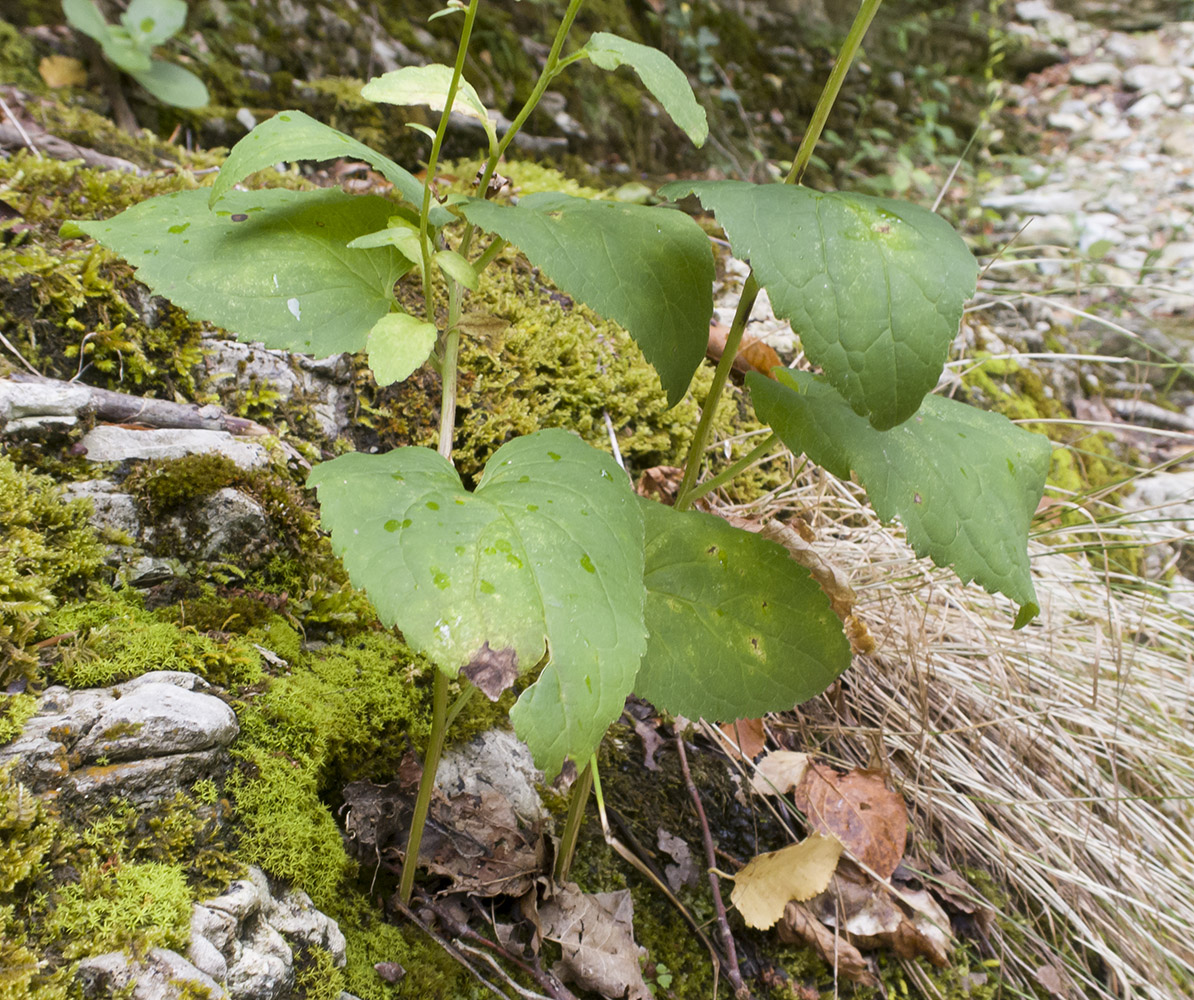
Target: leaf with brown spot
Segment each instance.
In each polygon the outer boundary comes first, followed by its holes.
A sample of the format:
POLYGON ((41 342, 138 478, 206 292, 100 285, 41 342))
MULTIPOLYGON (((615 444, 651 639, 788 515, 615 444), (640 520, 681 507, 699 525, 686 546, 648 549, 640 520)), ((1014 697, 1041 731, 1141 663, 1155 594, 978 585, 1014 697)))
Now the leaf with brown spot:
POLYGON ((842 844, 836 838, 815 833, 804 840, 780 850, 756 856, 734 876, 735 884, 731 894, 732 903, 741 913, 747 925, 757 929, 769 929, 783 916, 786 904, 791 900, 805 901, 821 893, 829 883, 842 851, 842 844))
POLYGON ((826 766, 813 763, 794 792, 794 801, 815 828, 838 837, 855 858, 868 866, 884 879, 890 878, 904 854, 908 820, 906 806, 901 796, 887 788, 881 774, 857 769, 843 775, 826 766))
POLYGON ((497 701, 504 692, 512 686, 518 675, 518 659, 516 651, 509 647, 493 650, 486 641, 469 662, 459 671, 492 701, 497 701))

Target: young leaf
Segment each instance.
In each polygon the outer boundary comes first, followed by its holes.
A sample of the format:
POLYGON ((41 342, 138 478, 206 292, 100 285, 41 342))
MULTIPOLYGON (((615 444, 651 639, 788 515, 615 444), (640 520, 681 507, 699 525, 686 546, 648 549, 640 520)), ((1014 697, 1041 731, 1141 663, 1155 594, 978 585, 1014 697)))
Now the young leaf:
POLYGON ((705 352, 712 309, 713 256, 706 235, 689 216, 667 209, 586 199, 542 191, 522 198, 517 206, 504 206, 477 199, 462 209, 469 221, 515 244, 565 292, 626 328, 658 373, 670 405, 680 402, 705 352))
POLYGON ((433 259, 440 270, 463 286, 475 292, 478 288, 478 277, 476 271, 468 260, 455 251, 447 250, 435 252, 433 259))
POLYGON ((850 646, 827 598, 805 568, 793 561, 782 547, 755 534, 732 527, 715 515, 681 511, 642 499, 646 539, 645 562, 647 649, 634 687, 635 693, 670 713, 719 722, 787 710, 821 692, 850 665, 850 646))
POLYGON ((407 225, 396 219, 389 219, 390 223, 398 221, 399 225, 389 225, 384 229, 358 237, 347 244, 348 249, 371 249, 388 246, 396 248, 417 270, 421 271, 422 258, 418 230, 407 225))
POLYGON ((383 387, 406 379, 426 361, 437 339, 436 327, 409 314, 391 312, 382 317, 369 332, 366 345, 369 365, 379 386, 383 387))
POLYGON ((752 373, 747 376, 756 411, 794 452, 801 452, 843 480, 855 471, 877 513, 885 522, 899 516, 914 550, 940 566, 951 566, 963 582, 974 580, 989 591, 1003 593, 1021 606, 1016 622, 1019 628, 1039 612, 1027 554, 1027 532, 1043 491, 1052 451, 1049 440, 1016 427, 1005 417, 936 396, 926 396, 917 415, 889 431, 877 431, 853 411, 825 380, 803 372, 775 369, 776 381, 752 373))
POLYGON ((100 44, 105 58, 120 69, 130 74, 145 73, 150 70, 152 63, 148 47, 142 47, 132 40, 122 27, 112 27, 100 44))
MULTIPOLYGON (((371 165, 393 184, 400 195, 413 205, 421 206, 424 186, 414 176, 387 157, 343 133, 324 124, 297 110, 286 110, 259 125, 235 145, 224 163, 210 192, 210 202, 212 206, 246 176, 282 161, 348 159, 360 160, 371 165)), ((437 227, 453 220, 452 214, 433 202, 429 219, 437 227)))
POLYGON ((209 94, 203 81, 187 69, 158 59, 152 59, 148 70, 144 72, 130 72, 134 79, 154 96, 164 103, 172 106, 184 108, 201 108, 209 102, 209 94))
POLYGON ((196 318, 213 322, 247 340, 262 340, 267 346, 324 355, 360 351, 373 324, 390 311, 393 285, 411 267, 392 247, 347 254, 344 245, 357 236, 384 226, 393 209, 392 203, 374 196, 349 196, 336 189, 302 192, 281 189, 230 193, 218 212, 207 209, 207 190, 197 189, 149 199, 106 221, 75 221, 73 225, 124 257, 138 269, 138 278, 196 318))
MULTIPOLYGON (((362 89, 361 96, 370 101, 404 106, 425 105, 436 111, 442 111, 445 107, 454 71, 452 67, 441 64, 432 64, 424 66, 406 66, 370 80, 362 89)), ((481 99, 471 84, 461 77, 458 82, 451 110, 477 120, 484 126, 491 142, 495 140, 494 126, 481 99)))
POLYGON ((121 23, 135 41, 147 47, 159 46, 183 28, 187 12, 187 4, 182 0, 131 0, 127 9, 120 17, 121 23))
POLYGON ((610 71, 624 65, 631 65, 647 89, 660 103, 673 120, 689 137, 697 148, 702 146, 708 137, 707 113, 697 102, 691 86, 684 72, 665 54, 657 49, 604 32, 598 32, 593 34, 581 51, 599 68, 610 71))
POLYGON ((513 664, 521 674, 531 669, 548 653, 549 659, 537 681, 523 693, 510 715, 519 734, 530 745, 537 764, 553 777, 568 756, 583 764, 621 711, 644 650, 642 516, 626 476, 609 457, 559 429, 523 436, 501 447, 487 463, 479 488, 469 494, 448 462, 429 449, 401 448, 382 455, 348 454, 315 467, 307 481, 318 488, 322 519, 356 584, 367 590, 383 621, 400 627, 408 643, 451 675, 489 669, 495 663, 513 664))
POLYGON ((62 9, 69 25, 76 30, 102 44, 109 35, 110 29, 99 9, 92 0, 63 0, 62 9))
POLYGON ((923 208, 904 202, 843 193, 826 194, 791 185, 683 181, 666 185, 659 192, 672 199, 694 193, 724 227, 736 257, 750 262, 761 285, 767 290, 776 313, 790 321, 808 355, 855 410, 883 431, 915 414, 923 397, 935 387, 959 323, 965 301, 974 293, 978 266, 962 240, 944 220, 923 208))

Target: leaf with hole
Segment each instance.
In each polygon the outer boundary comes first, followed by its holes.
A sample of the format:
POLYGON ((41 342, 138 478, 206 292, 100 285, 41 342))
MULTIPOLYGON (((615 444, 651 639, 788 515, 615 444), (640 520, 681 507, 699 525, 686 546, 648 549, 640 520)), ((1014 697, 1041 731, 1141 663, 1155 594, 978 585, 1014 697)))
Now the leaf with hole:
MULTIPOLYGON (((212 207, 239 183, 251 174, 272 167, 281 162, 334 160, 342 158, 363 161, 379 171, 408 203, 421 207, 424 194, 423 184, 407 171, 389 158, 347 135, 316 120, 298 110, 285 110, 259 125, 235 145, 222 167, 209 193, 212 207)), ((432 202, 429 220, 435 227, 454 220, 454 216, 444 208, 432 202)))
POLYGON ((409 644, 451 675, 508 650, 521 674, 549 656, 536 682, 524 692, 510 714, 517 732, 530 746, 538 765, 554 777, 568 757, 582 766, 622 710, 644 650, 642 516, 626 476, 609 457, 562 430, 546 430, 513 440, 494 453, 475 492, 466 491, 451 464, 429 449, 401 448, 382 455, 349 454, 317 466, 308 479, 318 490, 323 520, 355 583, 367 591, 384 622, 399 626, 409 644))
POLYGON ((348 252, 344 245, 356 237, 385 226, 394 206, 375 196, 349 196, 336 189, 301 192, 280 189, 230 193, 215 212, 207 208, 208 191, 199 189, 151 198, 106 221, 75 221, 72 226, 125 257, 137 270, 137 278, 197 319, 210 321, 247 340, 260 340, 270 347, 324 355, 361 350, 373 325, 391 310, 393 285, 411 266, 392 248, 348 252))
POLYGON ((581 51, 593 64, 608 72, 624 65, 631 67, 651 94, 657 99, 671 118, 686 134, 697 147, 702 146, 708 137, 707 113, 698 103, 687 76, 667 55, 657 49, 604 32, 595 32, 581 51))
POLYGON ((963 241, 945 221, 927 210, 905 202, 845 193, 825 193, 787 184, 757 185, 733 181, 681 182, 665 185, 659 192, 671 199, 693 194, 718 217, 737 257, 750 262, 757 280, 767 291, 776 314, 790 321, 807 355, 856 412, 882 431, 901 423, 917 411, 924 396, 935 388, 962 315, 963 304, 974 292, 978 266, 963 241))
POLYGON ((1019 628, 1039 612, 1027 554, 1027 532, 1044 488, 1052 451, 1049 439, 1020 429, 1003 416, 935 396, 927 396, 915 417, 888 431, 878 431, 856 414, 828 383, 809 373, 777 369, 775 381, 753 373, 746 376, 757 413, 795 453, 803 452, 841 480, 855 471, 879 517, 886 521, 900 517, 914 551, 940 566, 951 566, 963 582, 976 581, 989 591, 1003 593, 1021 606, 1016 622, 1019 628))
POLYGON ((713 257, 706 235, 691 218, 673 210, 541 192, 523 197, 515 207, 475 199, 462 209, 466 219, 514 244, 562 290, 628 330, 657 371, 671 406, 680 402, 705 351, 712 308, 713 257))
POLYGON ((646 542, 645 563, 647 647, 634 692, 670 713, 717 722, 789 709, 821 692, 850 665, 850 649, 837 616, 807 569, 792 560, 781 546, 702 512, 683 512, 642 498, 646 542))

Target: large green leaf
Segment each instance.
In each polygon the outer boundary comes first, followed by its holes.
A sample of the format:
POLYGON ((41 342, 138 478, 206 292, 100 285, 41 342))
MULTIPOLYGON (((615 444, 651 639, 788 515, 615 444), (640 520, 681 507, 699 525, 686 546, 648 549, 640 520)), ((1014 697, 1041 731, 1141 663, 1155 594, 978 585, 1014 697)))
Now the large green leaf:
POLYGON ((626 328, 655 368, 672 406, 681 400, 706 350, 712 307, 713 256, 706 235, 690 217, 672 210, 542 192, 526 196, 514 207, 476 199, 462 208, 469 221, 515 244, 565 292, 626 328))
POLYGON ((609 71, 626 64, 632 67, 648 90, 660 103, 672 119, 689 137, 696 146, 701 147, 709 135, 705 110, 698 103, 686 75, 668 56, 655 48, 637 43, 606 32, 597 32, 592 35, 581 51, 599 68, 609 71))
MULTIPOLYGON (((423 199, 423 184, 406 170, 387 157, 346 134, 324 124, 297 110, 287 110, 260 124, 235 145, 224 163, 210 192, 210 202, 212 206, 248 175, 283 162, 306 160, 318 161, 345 158, 366 162, 375 168, 390 182, 405 200, 420 207, 423 199)), ((454 219, 447 209, 433 203, 429 217, 433 225, 440 226, 454 219)))
POLYGON ((731 526, 718 517, 698 512, 684 512, 642 499, 646 535, 645 572, 648 646, 633 690, 667 712, 718 722, 757 716, 770 711, 785 711, 823 691, 850 663, 850 646, 830 603, 808 571, 790 558, 782 547, 758 535, 731 526))
POLYGON ((308 479, 318 489, 322 518, 355 583, 367 590, 384 622, 400 627, 408 643, 453 676, 460 671, 484 684, 508 667, 508 682, 550 654, 539 679, 524 692, 510 715, 520 736, 527 741, 539 766, 554 776, 568 756, 582 766, 623 707, 644 652, 642 516, 626 476, 611 459, 562 430, 545 430, 515 440, 501 447, 488 462, 478 490, 468 493, 449 463, 429 449, 403 448, 381 455, 350 454, 317 466, 308 479))
POLYGON ((808 373, 775 369, 777 382, 753 373, 747 376, 756 411, 794 452, 802 452, 843 480, 854 470, 881 519, 901 518, 916 554, 930 557, 938 566, 951 566, 963 582, 976 581, 989 591, 1003 593, 1021 606, 1016 626, 1024 625, 1039 612, 1027 554, 1027 531, 1042 494, 1051 456, 1049 439, 1020 429, 1004 417, 937 396, 926 396, 917 415, 889 431, 877 431, 863 419, 824 381, 808 373))
POLYGON ((736 256, 749 261, 759 282, 768 292, 776 313, 791 322, 807 354, 856 411, 881 430, 908 419, 937 384, 966 301, 974 292, 978 266, 962 240, 943 219, 924 209, 905 202, 844 193, 822 193, 793 185, 684 181, 666 185, 660 192, 673 199, 694 193, 722 224, 736 256))
POLYGON ((208 191, 199 189, 149 199, 106 221, 79 221, 68 224, 125 257, 137 270, 138 278, 196 318, 210 321, 247 340, 259 340, 272 347, 324 355, 362 350, 370 328, 391 309, 393 285, 411 266, 395 249, 347 250, 347 241, 384 227, 394 207, 385 198, 348 195, 338 190, 295 192, 282 189, 230 193, 217 211, 208 210, 208 191))
POLYGON ((147 47, 160 45, 184 27, 187 13, 187 4, 182 0, 131 0, 125 12, 120 15, 120 21, 133 39, 147 47))

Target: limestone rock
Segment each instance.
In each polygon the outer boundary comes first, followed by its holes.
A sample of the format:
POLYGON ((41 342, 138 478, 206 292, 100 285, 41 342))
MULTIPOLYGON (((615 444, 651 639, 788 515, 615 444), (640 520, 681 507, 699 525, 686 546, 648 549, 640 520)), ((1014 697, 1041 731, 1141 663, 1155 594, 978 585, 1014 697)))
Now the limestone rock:
POLYGON ((86 997, 107 997, 119 992, 133 1000, 182 1000, 196 995, 196 991, 206 990, 211 1000, 230 1000, 229 995, 217 981, 174 952, 154 947, 142 960, 136 960, 120 951, 83 959, 79 964, 77 973, 86 997))
POLYGON ((268 453, 262 445, 237 438, 225 431, 182 429, 162 429, 136 430, 110 425, 101 425, 88 432, 80 442, 87 458, 94 462, 120 462, 132 459, 172 459, 191 454, 223 454, 244 468, 264 467, 269 461, 268 453))
POLYGON ((64 499, 89 499, 94 507, 90 521, 96 528, 114 530, 136 538, 141 530, 140 514, 136 502, 132 496, 119 490, 113 481, 105 479, 97 479, 68 484, 64 489, 64 499))

